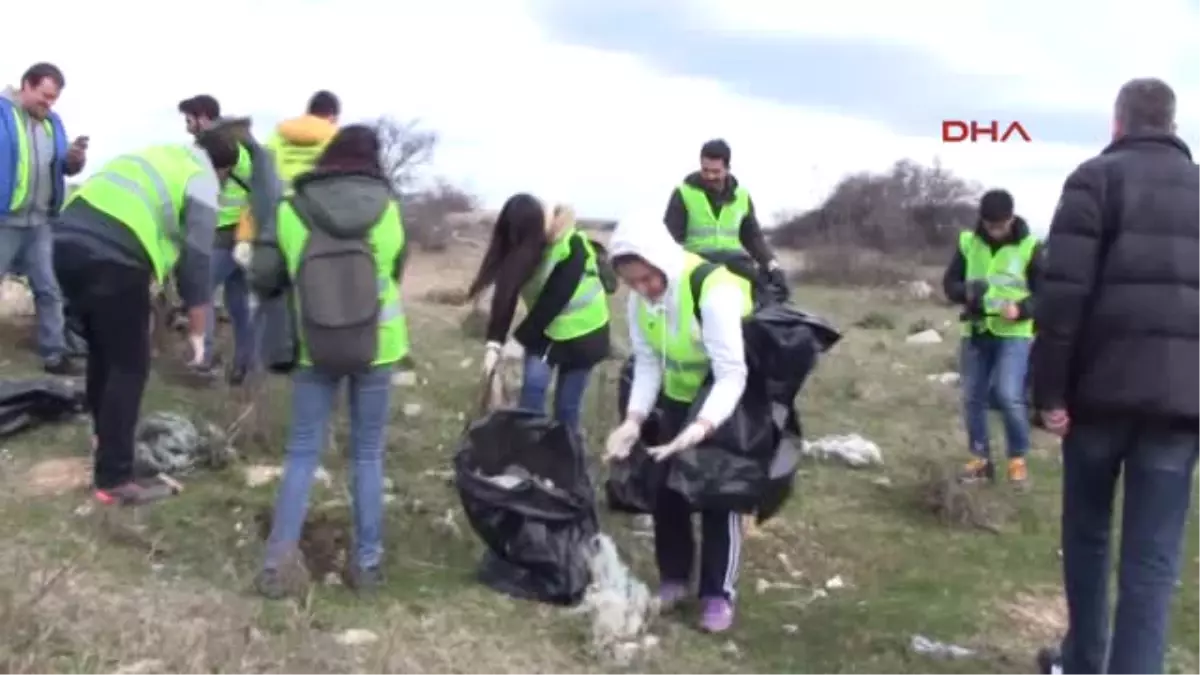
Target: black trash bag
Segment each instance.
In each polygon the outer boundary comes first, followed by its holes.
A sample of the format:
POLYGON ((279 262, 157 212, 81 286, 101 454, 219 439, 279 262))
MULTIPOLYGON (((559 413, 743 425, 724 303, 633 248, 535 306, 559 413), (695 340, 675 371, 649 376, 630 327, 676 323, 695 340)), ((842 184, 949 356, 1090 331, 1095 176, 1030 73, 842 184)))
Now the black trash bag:
POLYGON ((493 589, 516 597, 561 605, 573 605, 580 601, 590 580, 586 545, 599 531, 593 487, 587 472, 585 451, 581 439, 566 426, 535 411, 500 408, 469 425, 455 457, 455 481, 468 522, 487 546, 478 574, 481 581, 493 589), (508 481, 504 486, 496 478, 508 481))
POLYGON ((0 380, 0 437, 8 437, 43 423, 60 421, 64 418, 83 413, 86 409, 85 389, 69 380, 52 378, 34 378, 22 380, 0 380))
MULTIPOLYGON (((792 494, 799 463, 802 428, 794 402, 821 355, 839 341, 842 335, 825 320, 769 298, 762 299, 743 325, 748 371, 746 391, 730 419, 700 446, 677 455, 667 462, 667 469, 656 469, 637 446, 626 461, 615 462, 604 487, 609 509, 622 512, 646 512, 652 508, 656 486, 664 485, 662 475, 665 470, 665 487, 681 494, 693 509, 720 509, 756 514, 760 523, 775 515, 792 494)), ((632 377, 632 358, 624 367, 618 390, 620 415, 626 410, 632 377)), ((711 386, 711 375, 690 409, 689 422, 699 412, 711 386)), ((670 439, 655 440, 643 430, 641 446, 670 439)))
POLYGON ((297 328, 293 310, 291 289, 273 297, 261 299, 258 307, 259 337, 259 362, 270 372, 278 374, 288 374, 297 366, 299 355, 299 345, 297 328))

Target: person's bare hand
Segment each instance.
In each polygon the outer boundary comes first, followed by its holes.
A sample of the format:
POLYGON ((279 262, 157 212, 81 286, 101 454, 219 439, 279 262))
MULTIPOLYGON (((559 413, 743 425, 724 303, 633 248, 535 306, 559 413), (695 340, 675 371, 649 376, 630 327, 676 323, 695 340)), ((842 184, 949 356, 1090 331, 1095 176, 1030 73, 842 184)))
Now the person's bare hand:
POLYGON ((1069 430, 1070 424, 1070 419, 1066 410, 1061 408, 1040 411, 1042 420, 1046 430, 1051 433, 1061 437, 1066 435, 1069 430))
POLYGON ((1004 318, 1011 321, 1017 320, 1020 315, 1020 309, 1015 303, 1005 303, 1001 309, 1001 313, 1004 318))

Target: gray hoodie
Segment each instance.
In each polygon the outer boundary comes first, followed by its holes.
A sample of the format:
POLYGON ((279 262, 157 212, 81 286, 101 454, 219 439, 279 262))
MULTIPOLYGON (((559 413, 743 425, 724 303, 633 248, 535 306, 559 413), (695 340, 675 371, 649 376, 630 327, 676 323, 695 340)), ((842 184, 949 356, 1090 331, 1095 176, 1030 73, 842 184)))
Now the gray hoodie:
MULTIPOLYGON (((327 224, 312 220, 305 222, 310 227, 320 227, 335 238, 359 238, 367 234, 377 223, 392 200, 392 195, 385 179, 357 173, 330 172, 326 173, 314 172, 301 178, 295 185, 296 191, 321 206, 329 216, 327 224)), ((256 239, 250 270, 250 283, 255 290, 265 297, 276 296, 289 286, 286 263, 271 230, 270 236, 256 239)), ((401 278, 407 247, 403 247, 393 263, 392 278, 397 281, 401 278)))
POLYGON ((49 212, 54 190, 52 164, 54 157, 54 139, 51 133, 42 122, 32 118, 14 101, 17 90, 8 86, 0 95, 1 97, 14 102, 14 108, 20 114, 30 153, 31 164, 29 192, 25 203, 15 212, 5 215, 0 215, 0 225, 22 227, 29 227, 48 224, 50 219, 49 212))

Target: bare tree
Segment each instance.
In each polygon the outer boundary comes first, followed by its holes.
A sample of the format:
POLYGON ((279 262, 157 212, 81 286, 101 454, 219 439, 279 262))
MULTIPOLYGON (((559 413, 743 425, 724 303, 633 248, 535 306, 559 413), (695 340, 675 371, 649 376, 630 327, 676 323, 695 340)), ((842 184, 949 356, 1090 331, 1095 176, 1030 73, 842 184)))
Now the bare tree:
POLYGON ((436 132, 422 129, 419 119, 403 122, 391 117, 382 117, 375 123, 381 147, 381 164, 397 195, 405 195, 409 193, 421 170, 432 161, 438 140, 436 132))

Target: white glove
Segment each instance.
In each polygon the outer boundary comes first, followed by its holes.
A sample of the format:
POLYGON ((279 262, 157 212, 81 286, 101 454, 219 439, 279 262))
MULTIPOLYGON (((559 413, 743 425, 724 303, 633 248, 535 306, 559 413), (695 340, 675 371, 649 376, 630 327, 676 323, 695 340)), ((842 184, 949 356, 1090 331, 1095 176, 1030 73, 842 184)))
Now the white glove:
POLYGON ((187 365, 194 367, 199 367, 204 365, 205 355, 204 334, 192 334, 188 336, 188 340, 192 353, 192 358, 187 365))
POLYGON ((495 370, 499 362, 503 345, 497 342, 489 341, 486 346, 483 361, 483 371, 485 376, 490 376, 495 370))
POLYGON ((710 428, 708 424, 696 420, 683 429, 673 440, 666 444, 648 448, 647 452, 651 457, 660 462, 677 453, 694 447, 708 436, 710 428))
POLYGON ((240 241, 234 245, 232 252, 232 256, 235 261, 241 268, 245 269, 250 266, 252 257, 252 246, 250 242, 240 241))
POLYGON ((610 433, 606 441, 605 448, 604 461, 610 461, 622 459, 628 456, 634 444, 639 438, 641 431, 641 424, 635 420, 627 418, 616 428, 610 433))

